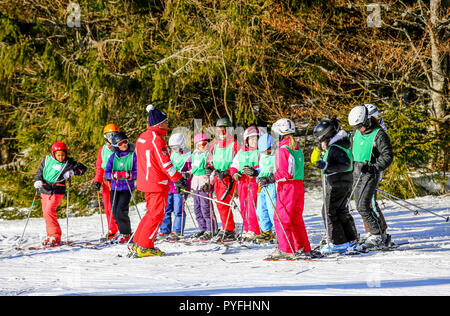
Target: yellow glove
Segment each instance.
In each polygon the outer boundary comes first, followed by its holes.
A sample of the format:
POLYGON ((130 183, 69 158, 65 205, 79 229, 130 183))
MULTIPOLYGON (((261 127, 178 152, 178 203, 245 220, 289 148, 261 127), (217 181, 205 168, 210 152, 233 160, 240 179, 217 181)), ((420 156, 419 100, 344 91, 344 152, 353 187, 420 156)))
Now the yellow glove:
POLYGON ((310 159, 312 167, 315 168, 317 167, 317 161, 319 161, 321 156, 322 152, 319 148, 315 147, 311 155, 311 157, 310 159))

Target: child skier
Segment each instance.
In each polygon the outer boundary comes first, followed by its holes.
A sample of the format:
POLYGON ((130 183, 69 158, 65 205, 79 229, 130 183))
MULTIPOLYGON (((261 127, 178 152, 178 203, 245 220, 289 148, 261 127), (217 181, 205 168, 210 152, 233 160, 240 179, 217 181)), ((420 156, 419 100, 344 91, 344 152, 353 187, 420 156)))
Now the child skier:
MULTIPOLYGON (((232 126, 231 122, 225 118, 220 118, 216 124, 216 140, 211 144, 208 156, 206 174, 209 175, 214 169, 214 192, 217 199, 225 203, 230 203, 236 189, 237 185, 231 177, 229 171, 233 159, 239 149, 239 143, 229 134, 232 126)), ((236 240, 234 217, 229 206, 220 203, 216 203, 217 208, 222 222, 222 228, 219 232, 213 239, 214 241, 229 240, 236 240)))
POLYGON ((112 238, 118 233, 119 229, 113 217, 110 223, 107 219, 111 218, 111 212, 110 191, 111 193, 110 183, 104 176, 106 165, 110 157, 114 152, 112 145, 112 138, 114 134, 120 132, 118 126, 114 124, 107 124, 103 130, 103 136, 107 142, 99 149, 96 162, 96 170, 94 180, 94 186, 97 191, 101 190, 104 209, 106 217, 108 224, 108 233, 106 237, 110 240, 112 238))
POLYGON ((370 231, 368 236, 362 244, 362 248, 371 248, 390 244, 390 236, 386 234, 385 228, 381 220, 377 215, 371 205, 380 177, 380 173, 386 169, 393 161, 393 152, 389 137, 374 117, 369 117, 369 111, 364 105, 353 107, 348 116, 349 124, 356 129, 352 138, 352 150, 354 161, 354 166, 355 196, 356 206, 358 211, 368 226, 370 231))
POLYGON ((258 185, 256 181, 259 154, 258 145, 259 129, 255 126, 251 126, 244 131, 244 144, 234 158, 230 168, 230 174, 237 183, 238 181, 238 194, 240 202, 240 208, 243 221, 243 229, 244 231, 241 237, 241 240, 246 241, 253 241, 260 232, 256 209, 258 185))
POLYGON ((322 169, 326 179, 326 198, 324 207, 322 211, 324 220, 327 222, 329 240, 322 246, 320 250, 322 254, 329 254, 335 252, 345 252, 347 248, 356 244, 357 232, 353 218, 349 212, 347 202, 352 190, 353 177, 352 173, 353 167, 353 159, 351 149, 350 139, 345 131, 340 129, 338 121, 334 119, 327 121, 321 121, 314 129, 313 134, 321 149, 325 151, 322 160, 318 160, 316 164, 318 169, 322 169))
MULTIPOLYGON (((260 235, 256 236, 257 242, 271 242, 274 238, 272 231, 274 224, 274 207, 276 204, 276 200, 277 196, 275 183, 271 183, 264 187, 259 187, 259 191, 257 199, 257 207, 256 211, 261 231, 260 235)), ((273 138, 268 132, 260 137, 258 141, 259 157, 259 173, 257 179, 258 184, 261 178, 265 178, 275 173, 275 160, 276 156, 272 154, 273 138)))
MULTIPOLYGON (((211 198, 210 194, 214 179, 212 176, 206 176, 206 162, 208 154, 208 144, 210 139, 205 133, 200 133, 194 136, 194 143, 195 149, 192 155, 192 167, 191 171, 192 175, 191 188, 193 192, 199 195, 211 198)), ((217 229, 217 223, 212 205, 210 200, 197 196, 193 196, 194 202, 194 210, 198 224, 199 231, 191 237, 203 240, 208 240, 212 238, 217 229)))
MULTIPOLYGON (((129 142, 126 135, 120 132, 114 135, 112 139, 112 144, 115 151, 108 160, 105 170, 105 178, 111 182, 111 193, 110 200, 112 207, 112 214, 114 219, 118 226, 120 233, 113 237, 111 243, 123 243, 128 242, 132 235, 129 213, 129 204, 134 187, 134 182, 137 177, 137 164, 136 155, 133 150, 134 149, 129 142)), ((108 222, 113 218, 107 218, 108 222)))
POLYGON ((268 259, 290 259, 303 256, 311 256, 311 249, 302 215, 304 207, 304 187, 303 183, 304 165, 304 159, 302 151, 298 148, 293 137, 295 130, 295 126, 293 121, 289 119, 283 118, 274 123, 272 127, 272 131, 279 140, 276 156, 276 172, 266 177, 261 177, 259 181, 261 186, 264 187, 271 183, 277 183, 277 202, 275 210, 275 215, 274 224, 278 241, 278 247, 268 259))
POLYGON ((51 155, 46 156, 40 165, 34 179, 34 187, 40 190, 40 194, 41 198, 43 215, 46 225, 47 236, 44 240, 42 244, 48 246, 56 246, 60 244, 62 232, 57 217, 57 208, 66 192, 66 180, 69 180, 72 175, 83 175, 87 168, 82 164, 69 157, 69 152, 67 146, 62 142, 55 142, 51 148, 51 155))
MULTIPOLYGON (((174 183, 171 180, 171 186, 168 195, 168 201, 165 215, 160 228, 160 237, 175 240, 183 236, 186 218, 184 203, 187 196, 185 193, 177 193, 174 183), (174 215, 173 228, 172 225, 172 212, 174 215)), ((175 133, 169 138, 168 145, 171 150, 171 154, 170 158, 173 165, 177 171, 181 173, 186 180, 187 190, 190 190, 190 177, 189 172, 192 168, 191 163, 191 150, 186 147, 186 141, 185 136, 181 133, 175 133)))

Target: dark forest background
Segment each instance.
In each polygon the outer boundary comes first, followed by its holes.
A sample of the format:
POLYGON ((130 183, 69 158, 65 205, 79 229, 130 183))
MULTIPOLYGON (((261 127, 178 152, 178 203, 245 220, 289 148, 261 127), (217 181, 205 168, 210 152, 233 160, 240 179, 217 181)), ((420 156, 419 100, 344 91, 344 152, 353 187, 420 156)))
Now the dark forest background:
MULTIPOLYGON (((236 126, 268 126, 281 117, 291 117, 306 136, 321 119, 337 117, 348 131, 347 114, 353 106, 368 102, 377 105, 387 125, 395 153, 394 164, 385 172, 382 188, 405 198, 426 193, 413 179, 415 174, 423 174, 442 184, 442 194, 447 180, 449 143, 449 1, 370 1, 184 0, 116 1, 9 0, 0 2, 0 206, 3 218, 21 217, 18 208, 29 206, 34 195, 33 179, 36 169, 54 141, 64 141, 69 147, 71 156, 90 167, 87 176, 75 177, 70 197, 83 214, 89 200, 97 199, 92 184, 97 152, 103 143, 102 130, 106 123, 116 123, 134 140, 146 127, 145 105, 152 103, 169 115, 171 127, 182 126, 193 128, 193 120, 201 117, 204 126, 212 126, 219 117, 229 117, 236 126)), ((302 148, 307 155, 311 150, 305 137, 302 148)))

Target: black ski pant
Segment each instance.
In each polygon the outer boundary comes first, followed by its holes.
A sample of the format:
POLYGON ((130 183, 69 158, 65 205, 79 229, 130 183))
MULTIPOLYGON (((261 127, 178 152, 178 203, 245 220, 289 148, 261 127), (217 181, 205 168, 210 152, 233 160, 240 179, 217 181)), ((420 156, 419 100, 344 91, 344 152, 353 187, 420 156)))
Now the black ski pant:
POLYGON ((118 226, 119 230, 121 234, 132 234, 131 229, 131 225, 129 215, 129 205, 131 197, 131 193, 127 190, 119 191, 117 190, 115 193, 111 191, 110 198, 114 218, 118 226))
MULTIPOLYGON (((357 232, 353 217, 350 215, 348 208, 347 201, 351 193, 352 187, 352 177, 344 176, 344 180, 342 177, 335 177, 338 175, 333 175, 328 177, 326 192, 326 203, 328 223, 328 234, 331 242, 336 245, 356 240, 357 238, 357 232)), ((322 214, 325 220, 324 213, 322 209, 322 214)))
MULTIPOLYGON (((355 189, 355 195, 356 207, 359 213, 369 228, 369 232, 373 235, 381 235, 384 231, 382 222, 375 212, 372 206, 372 200, 375 194, 376 190, 379 180, 379 173, 375 174, 365 173, 367 174, 362 174, 360 180, 355 189)), ((360 176, 355 174, 355 180, 360 176)))

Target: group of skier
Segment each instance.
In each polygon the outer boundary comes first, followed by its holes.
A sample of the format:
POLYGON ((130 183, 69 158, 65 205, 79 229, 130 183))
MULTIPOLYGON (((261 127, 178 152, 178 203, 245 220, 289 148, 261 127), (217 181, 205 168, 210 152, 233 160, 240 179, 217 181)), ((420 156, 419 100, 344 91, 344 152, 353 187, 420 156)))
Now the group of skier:
MULTIPOLYGON (((167 114, 151 105, 147 106, 147 130, 138 137, 134 146, 115 124, 106 125, 103 132, 106 142, 98 151, 94 188, 102 193, 104 209, 108 222, 108 238, 117 243, 129 243, 130 252, 134 257, 160 256, 165 254, 154 245, 157 238, 179 239, 183 237, 186 217, 185 201, 189 194, 193 197, 197 231, 190 237, 217 242, 233 240, 261 242, 277 241, 278 246, 270 258, 310 257, 344 251, 358 243, 368 248, 389 244, 390 238, 386 231, 387 225, 375 201, 376 189, 382 173, 392 161, 393 155, 389 138, 377 118, 378 112, 375 106, 367 104, 354 107, 348 116, 349 124, 355 128, 351 136, 342 129, 336 119, 322 121, 313 129, 317 145, 311 156, 311 165, 321 170, 325 185, 323 216, 327 234, 318 252, 311 248, 303 218, 305 189, 303 185, 305 158, 294 137, 296 129, 293 121, 284 117, 272 125, 271 134, 262 132, 257 126, 251 126, 245 130, 242 145, 233 136, 233 125, 227 118, 218 119, 215 128, 215 141, 206 133, 194 134, 194 151, 190 152, 183 133, 173 133, 166 144, 164 138, 169 129, 167 114), (133 234, 128 213, 135 182, 138 190, 144 192, 147 211, 133 234), (354 191, 356 207, 364 221, 368 235, 359 240, 353 217, 349 214, 349 202, 354 191), (236 194, 239 200, 238 207, 243 221, 242 232, 237 232, 232 208, 236 194), (219 229, 214 210, 214 204, 219 214, 221 225, 219 229)), ((56 216, 56 209, 65 193, 66 181, 70 176, 84 174, 86 167, 70 158, 67 147, 62 143, 54 143, 51 154, 44 159, 35 177, 35 187, 41 191, 42 207, 47 227, 47 237, 43 244, 56 245, 60 242, 61 233, 56 216)))

